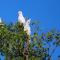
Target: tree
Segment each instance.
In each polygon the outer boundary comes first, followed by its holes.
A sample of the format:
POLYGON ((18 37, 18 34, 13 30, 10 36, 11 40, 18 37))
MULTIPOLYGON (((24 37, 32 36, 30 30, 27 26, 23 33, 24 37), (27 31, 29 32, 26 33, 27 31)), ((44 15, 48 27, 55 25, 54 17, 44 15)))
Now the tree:
POLYGON ((46 60, 47 57, 49 59, 47 60, 51 60, 51 58, 55 50, 59 45, 60 47, 60 32, 56 31, 48 31, 50 32, 40 34, 36 32, 32 35, 31 36, 27 35, 27 34, 24 30, 23 24, 21 24, 18 22, 14 24, 11 24, 7 25, 3 23, 4 24, 0 25, 0 50, 1 54, 5 55, 6 56, 6 60, 28 60, 26 59, 33 60, 46 60), (54 48, 53 49, 51 53, 50 52, 52 46, 51 43, 56 47, 54 48), (30 39, 30 43, 29 41, 30 39), (28 55, 28 59, 27 57, 28 55))
POLYGON ((24 30, 23 30, 23 25, 19 25, 19 23, 17 23, 16 25, 12 26, 11 27, 9 26, 8 27, 5 25, 0 27, 0 51, 3 52, 5 55, 6 56, 6 60, 12 60, 13 57, 16 57, 21 55, 23 55, 24 41, 25 41, 25 39, 24 36, 26 33, 24 32, 24 30), (7 59, 7 56, 9 59, 7 59), (2 28, 3 27, 3 28, 2 28), (9 28, 8 28, 9 27, 9 28), (8 56, 9 56, 9 57, 8 56))

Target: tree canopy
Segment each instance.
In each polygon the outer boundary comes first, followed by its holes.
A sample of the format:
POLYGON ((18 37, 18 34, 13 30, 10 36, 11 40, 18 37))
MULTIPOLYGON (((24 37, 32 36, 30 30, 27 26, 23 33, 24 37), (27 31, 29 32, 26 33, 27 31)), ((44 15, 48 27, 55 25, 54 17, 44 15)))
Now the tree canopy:
MULTIPOLYGON (((23 24, 21 24, 18 22, 14 24, 10 24, 8 25, 4 24, 4 23, 0 25, 0 50, 1 54, 6 56, 6 59, 4 60, 16 60, 14 59, 19 60, 24 60, 24 48, 26 48, 26 41, 29 37, 30 38, 30 42, 28 42, 29 44, 28 49, 27 53, 28 51, 29 60, 38 60, 36 59, 41 60, 45 60, 43 59, 47 60, 45 59, 51 60, 51 57, 54 52, 56 48, 57 47, 60 46, 60 32, 56 31, 50 31, 46 33, 43 33, 39 35, 39 34, 35 32, 33 35, 29 36, 28 36, 24 30, 23 24), (55 46, 55 47, 50 54, 50 51, 52 46, 51 43, 55 46)), ((25 54, 27 54, 26 52, 25 54)))

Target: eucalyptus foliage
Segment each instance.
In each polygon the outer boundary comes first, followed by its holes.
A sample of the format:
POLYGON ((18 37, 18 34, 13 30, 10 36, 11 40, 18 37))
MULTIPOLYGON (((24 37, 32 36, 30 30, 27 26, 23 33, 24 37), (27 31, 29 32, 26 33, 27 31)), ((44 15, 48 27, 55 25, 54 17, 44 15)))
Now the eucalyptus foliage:
POLYGON ((0 25, 0 51, 3 55, 3 52, 6 57, 6 59, 5 60, 24 60, 23 57, 24 59, 24 55, 23 52, 24 54, 24 49, 26 45, 25 43, 28 37, 29 37, 31 42, 30 41, 28 51, 29 55, 28 53, 29 59, 30 60, 46 60, 46 58, 50 59, 51 60, 51 57, 54 52, 56 48, 57 47, 60 46, 60 33, 57 31, 54 32, 50 31, 46 33, 43 33, 39 35, 39 34, 35 32, 33 35, 29 36, 28 36, 24 30, 23 24, 21 24, 17 22, 18 23, 13 24, 9 24, 9 25, 4 24, 0 25), (51 54, 49 53, 51 49, 51 45, 52 47, 51 43, 56 47, 54 49, 53 49, 51 54))

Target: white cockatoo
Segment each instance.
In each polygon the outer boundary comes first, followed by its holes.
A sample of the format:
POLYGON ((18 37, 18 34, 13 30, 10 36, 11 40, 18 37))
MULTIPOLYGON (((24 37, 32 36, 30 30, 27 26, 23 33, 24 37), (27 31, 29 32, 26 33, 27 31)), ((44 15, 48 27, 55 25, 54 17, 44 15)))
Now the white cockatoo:
POLYGON ((2 20, 0 16, 0 23, 2 23, 2 20))
POLYGON ((25 23, 25 18, 23 16, 22 11, 18 11, 18 22, 23 23, 24 26, 25 23))
POLYGON ((30 35, 31 33, 30 24, 30 20, 32 19, 28 19, 25 23, 24 28, 24 32, 25 30, 27 34, 30 35))
POLYGON ((2 21, 2 18, 0 16, 0 26, 4 25, 2 21))
POLYGON ((23 23, 24 28, 24 32, 25 30, 27 34, 30 35, 31 34, 30 25, 30 20, 32 19, 28 19, 26 22, 25 19, 23 16, 22 11, 18 11, 18 22, 23 23))

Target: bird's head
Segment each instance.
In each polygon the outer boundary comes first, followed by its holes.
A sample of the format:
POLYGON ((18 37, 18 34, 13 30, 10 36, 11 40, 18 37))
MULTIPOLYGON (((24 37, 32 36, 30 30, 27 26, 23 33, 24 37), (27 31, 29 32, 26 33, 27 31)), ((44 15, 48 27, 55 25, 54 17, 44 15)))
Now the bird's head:
POLYGON ((22 11, 18 11, 18 15, 22 14, 22 11))
POLYGON ((29 25, 31 20, 32 19, 28 19, 26 23, 29 25))

